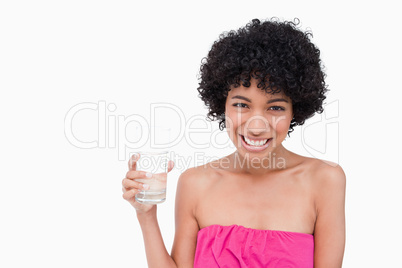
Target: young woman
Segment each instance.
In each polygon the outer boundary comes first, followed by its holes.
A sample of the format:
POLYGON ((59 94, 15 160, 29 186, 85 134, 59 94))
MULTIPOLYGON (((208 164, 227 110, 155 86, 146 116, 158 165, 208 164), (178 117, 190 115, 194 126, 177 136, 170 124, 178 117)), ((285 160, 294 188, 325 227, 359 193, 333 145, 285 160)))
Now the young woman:
MULTIPOLYGON (((135 158, 123 182, 123 196, 136 210, 143 234, 149 267, 315 267, 321 268, 342 267, 345 239, 345 174, 339 165, 316 159, 304 157, 291 152, 281 144, 296 125, 302 125, 306 119, 323 110, 322 105, 327 90, 318 50, 311 42, 308 34, 298 30, 297 23, 272 20, 263 22, 254 20, 243 28, 223 34, 214 44, 202 64, 199 91, 201 97, 209 109, 208 117, 218 120, 221 129, 226 129, 237 150, 232 154, 204 165, 187 170, 179 178, 177 189, 175 218, 176 231, 171 255, 165 248, 157 221, 156 206, 139 204, 134 197, 145 186, 134 179, 146 178, 144 173, 135 169, 135 158)), ((169 171, 174 166, 170 162, 169 171)))

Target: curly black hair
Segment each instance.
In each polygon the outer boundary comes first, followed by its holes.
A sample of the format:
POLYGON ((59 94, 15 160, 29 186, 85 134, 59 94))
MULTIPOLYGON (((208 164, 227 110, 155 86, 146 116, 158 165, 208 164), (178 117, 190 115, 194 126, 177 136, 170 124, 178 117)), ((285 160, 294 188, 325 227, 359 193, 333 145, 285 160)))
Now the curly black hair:
POLYGON ((281 22, 274 18, 263 22, 257 19, 253 20, 244 27, 237 30, 223 33, 213 45, 206 58, 202 60, 200 71, 200 80, 198 90, 201 98, 209 109, 208 118, 212 120, 219 120, 219 127, 222 131, 225 127, 225 105, 228 92, 232 86, 237 87, 241 84, 249 88, 251 78, 257 79, 259 88, 269 93, 277 93, 283 91, 292 101, 294 115, 289 128, 288 135, 292 132, 295 126, 304 124, 305 120, 313 116, 315 112, 322 113, 325 94, 328 90, 324 80, 325 76, 320 58, 320 51, 310 40, 311 32, 298 30, 299 20, 281 22))

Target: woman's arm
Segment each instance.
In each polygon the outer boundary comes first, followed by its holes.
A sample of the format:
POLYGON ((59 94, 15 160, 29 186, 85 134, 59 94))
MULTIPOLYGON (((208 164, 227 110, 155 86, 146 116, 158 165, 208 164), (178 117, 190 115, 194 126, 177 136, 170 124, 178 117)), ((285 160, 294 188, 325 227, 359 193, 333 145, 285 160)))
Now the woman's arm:
POLYGON ((177 266, 167 251, 160 231, 159 225, 157 219, 156 206, 155 204, 150 211, 146 213, 137 213, 137 217, 139 221, 142 231, 144 242, 147 259, 148 267, 177 267, 177 266))
POLYGON ((344 172, 340 166, 335 167, 325 164, 326 168, 320 168, 315 177, 316 179, 315 189, 316 195, 316 211, 317 215, 314 233, 315 246, 314 257, 314 268, 338 268, 342 266, 345 243, 345 194, 346 180, 344 172))
POLYGON ((197 185, 198 177, 194 169, 190 169, 182 174, 177 183, 175 217, 176 228, 174 241, 171 256, 166 250, 157 220, 156 205, 147 213, 137 213, 137 217, 140 223, 144 239, 148 265, 150 267, 177 267, 182 268, 193 267, 197 236, 199 228, 194 215, 194 211, 198 190, 197 185))
POLYGON ((199 229, 198 223, 195 216, 195 209, 200 193, 202 190, 200 171, 199 173, 196 168, 192 168, 183 173, 180 177, 178 182, 176 194, 175 221, 175 237, 171 254, 178 267, 193 267, 197 240, 197 236, 199 229))
MULTIPOLYGON (((133 155, 130 159, 128 164, 129 166, 129 170, 122 182, 123 198, 129 202, 136 210, 138 219, 142 230, 144 241, 148 264, 148 267, 177 267, 173 260, 168 253, 164 244, 157 219, 156 205, 140 204, 135 199, 135 195, 144 189, 144 183, 136 181, 136 179, 144 179, 148 178, 146 172, 136 170, 136 162, 139 160, 138 155, 133 155)), ((170 160, 168 167, 168 173, 172 170, 174 164, 170 160)))

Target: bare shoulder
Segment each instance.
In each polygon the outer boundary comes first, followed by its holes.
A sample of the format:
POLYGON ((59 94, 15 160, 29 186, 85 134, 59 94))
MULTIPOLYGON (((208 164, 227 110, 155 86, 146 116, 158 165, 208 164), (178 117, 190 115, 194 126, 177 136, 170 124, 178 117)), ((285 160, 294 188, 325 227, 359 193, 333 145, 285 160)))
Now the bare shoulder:
POLYGON ((205 183, 209 178, 213 177, 214 173, 216 172, 213 167, 213 163, 208 163, 206 164, 201 166, 193 167, 188 169, 182 173, 179 179, 179 182, 186 183, 196 184, 201 183, 205 183))
POLYGON ((183 172, 180 177, 178 183, 178 190, 182 190, 186 191, 195 197, 212 186, 217 177, 218 170, 214 167, 214 163, 212 162, 204 165, 190 168, 183 172))
POLYGON ((312 159, 310 165, 310 170, 314 184, 322 189, 321 187, 325 187, 325 188, 329 187, 341 190, 345 188, 346 182, 346 177, 345 173, 340 165, 332 162, 318 159, 312 159))
POLYGON ((335 163, 318 159, 314 159, 310 158, 307 162, 311 183, 312 188, 315 198, 314 198, 317 211, 318 212, 323 209, 328 205, 337 203, 341 206, 343 206, 345 198, 346 184, 346 176, 341 166, 335 163))
POLYGON ((186 170, 180 175, 177 186, 177 190, 180 191, 186 191, 184 192, 192 191, 190 192, 195 191, 200 180, 200 177, 202 177, 202 173, 200 169, 196 168, 193 167, 186 170))
POLYGON ((295 170, 299 170, 305 179, 309 180, 313 186, 321 186, 324 184, 337 184, 340 186, 345 185, 346 181, 346 177, 342 167, 338 164, 330 161, 298 155, 293 153, 295 170))

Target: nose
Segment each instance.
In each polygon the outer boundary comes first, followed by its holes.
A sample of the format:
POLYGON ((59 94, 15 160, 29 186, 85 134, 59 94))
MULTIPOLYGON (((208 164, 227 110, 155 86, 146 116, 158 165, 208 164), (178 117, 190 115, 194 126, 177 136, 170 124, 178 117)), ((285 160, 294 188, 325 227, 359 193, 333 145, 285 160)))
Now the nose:
POLYGON ((257 136, 265 132, 269 132, 270 130, 270 125, 268 121, 265 117, 257 115, 255 115, 248 119, 245 125, 247 132, 253 135, 257 136))

